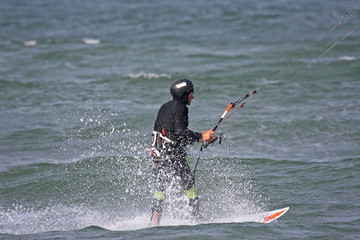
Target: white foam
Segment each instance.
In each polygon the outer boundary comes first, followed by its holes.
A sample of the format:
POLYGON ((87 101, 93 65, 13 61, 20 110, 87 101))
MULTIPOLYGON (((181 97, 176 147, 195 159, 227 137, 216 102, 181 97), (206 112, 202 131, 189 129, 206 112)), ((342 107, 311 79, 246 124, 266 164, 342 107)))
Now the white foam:
POLYGON ((37 41, 35 40, 31 40, 27 41, 24 41, 23 44, 28 47, 32 47, 37 45, 37 41))
POLYGON ((149 220, 148 216, 145 218, 144 216, 130 220, 122 222, 122 219, 116 219, 113 214, 88 208, 84 206, 66 206, 59 204, 39 209, 20 206, 16 206, 15 209, 0 209, 0 233, 5 233, 18 235, 21 234, 30 234, 53 231, 67 231, 85 228, 91 226, 97 226, 108 229, 129 230, 133 230, 143 228, 148 226, 149 220), (139 222, 139 218, 144 219, 139 222))
POLYGON ((126 77, 135 78, 133 79, 144 78, 150 79, 167 78, 171 78, 171 76, 167 74, 163 73, 159 74, 153 73, 146 73, 142 71, 141 72, 136 74, 132 74, 124 75, 126 77))
POLYGON ((126 231, 137 230, 145 228, 150 227, 150 217, 149 212, 148 214, 144 214, 140 216, 135 216, 131 219, 125 220, 120 221, 114 224, 109 224, 106 226, 102 226, 106 229, 114 231, 126 231))
MULTIPOLYGON (((137 230, 151 227, 149 212, 141 214, 137 213, 125 219, 121 216, 115 213, 92 209, 85 206, 65 206, 60 203, 55 205, 37 209, 18 206, 13 209, 0 209, 0 233, 5 233, 18 235, 27 234, 32 234, 53 231, 68 231, 86 228, 86 227, 95 226, 114 231, 126 231, 137 230)), ((160 226, 168 226, 191 225, 215 223, 246 222, 262 222, 264 213, 246 214, 235 213, 234 216, 229 216, 225 218, 215 218, 201 223, 192 221, 185 218, 174 217, 180 212, 176 212, 176 214, 165 213, 160 226)))
POLYGON ((341 56, 343 57, 339 57, 338 60, 343 61, 353 61, 357 60, 357 58, 352 56, 341 56))
POLYGON ((96 45, 101 43, 101 39, 95 39, 87 38, 83 38, 82 40, 85 44, 92 45, 96 45))

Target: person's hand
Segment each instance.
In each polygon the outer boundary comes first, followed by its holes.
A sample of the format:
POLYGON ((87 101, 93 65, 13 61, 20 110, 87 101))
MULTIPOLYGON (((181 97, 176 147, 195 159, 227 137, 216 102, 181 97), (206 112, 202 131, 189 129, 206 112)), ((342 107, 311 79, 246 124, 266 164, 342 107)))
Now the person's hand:
POLYGON ((206 131, 202 133, 202 137, 201 141, 203 142, 206 141, 210 142, 214 140, 214 136, 215 132, 211 129, 211 130, 206 131))

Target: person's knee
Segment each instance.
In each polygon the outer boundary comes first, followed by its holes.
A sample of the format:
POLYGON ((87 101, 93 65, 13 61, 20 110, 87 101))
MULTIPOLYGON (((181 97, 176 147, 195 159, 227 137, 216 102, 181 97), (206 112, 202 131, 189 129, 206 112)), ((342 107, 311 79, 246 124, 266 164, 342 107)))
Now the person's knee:
POLYGON ((153 198, 159 200, 164 200, 165 198, 165 193, 162 191, 155 191, 154 196, 153 198))
POLYGON ((194 199, 198 198, 197 194, 193 185, 190 189, 184 190, 186 195, 188 199, 194 199))

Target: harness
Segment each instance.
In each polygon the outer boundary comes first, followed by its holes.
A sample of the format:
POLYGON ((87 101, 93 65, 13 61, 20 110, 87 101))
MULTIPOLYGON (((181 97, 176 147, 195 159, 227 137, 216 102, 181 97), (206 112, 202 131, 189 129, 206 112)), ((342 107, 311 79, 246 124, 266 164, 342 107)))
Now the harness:
POLYGON ((153 159, 155 161, 161 161, 165 160, 174 159, 176 155, 175 153, 179 145, 178 143, 165 136, 165 131, 163 128, 162 131, 163 132, 153 131, 152 138, 152 144, 150 148, 149 149, 149 154, 153 159))

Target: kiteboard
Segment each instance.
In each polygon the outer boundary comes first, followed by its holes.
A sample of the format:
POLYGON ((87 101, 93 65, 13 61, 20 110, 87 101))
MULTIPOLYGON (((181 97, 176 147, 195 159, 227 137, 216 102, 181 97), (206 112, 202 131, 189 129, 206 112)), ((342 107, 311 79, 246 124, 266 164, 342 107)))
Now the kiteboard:
MULTIPOLYGON (((198 221, 191 223, 192 226, 192 224, 197 225, 201 224, 222 223, 245 223, 247 222, 262 223, 266 224, 272 222, 277 219, 279 218, 286 213, 289 209, 289 207, 284 208, 275 210, 257 213, 247 214, 240 214, 242 215, 236 217, 232 216, 231 216, 224 218, 219 218, 210 220, 198 221)), ((169 219, 164 220, 166 221, 165 225, 180 225, 184 224, 186 225, 190 223, 188 222, 184 222, 180 220, 169 219), (169 220, 171 222, 173 223, 169 223, 169 220)), ((148 226, 153 227, 158 226, 157 221, 152 221, 152 223, 148 226)), ((157 213, 155 216, 156 220, 158 218, 157 213)))
POLYGON ((266 212, 260 215, 265 215, 260 217, 262 217, 260 221, 258 222, 265 223, 269 223, 277 219, 286 213, 289 209, 289 207, 285 207, 287 208, 284 208, 267 212, 266 212))
POLYGON ((243 223, 247 222, 264 223, 269 223, 279 218, 286 213, 289 209, 289 206, 285 208, 275 210, 257 213, 247 214, 241 214, 240 216, 236 217, 229 217, 225 218, 217 219, 211 222, 218 223, 243 223))

